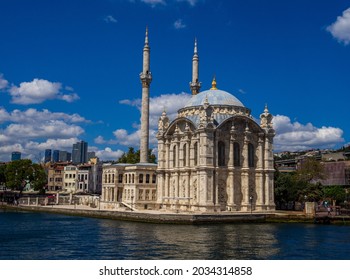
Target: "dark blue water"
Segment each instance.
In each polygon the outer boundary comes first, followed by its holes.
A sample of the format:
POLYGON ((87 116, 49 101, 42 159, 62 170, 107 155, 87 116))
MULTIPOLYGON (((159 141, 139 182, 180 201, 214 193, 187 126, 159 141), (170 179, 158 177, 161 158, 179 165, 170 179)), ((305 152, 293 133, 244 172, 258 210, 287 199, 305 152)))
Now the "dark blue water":
POLYGON ((349 259, 350 245, 350 227, 346 226, 301 224, 240 224, 206 225, 195 226, 189 225, 162 225, 88 218, 41 213, 21 212, 5 212, 0 209, 0 259, 32 260, 69 259, 81 259, 85 260, 96 259, 104 260, 139 259, 232 259, 267 260, 285 259, 318 260, 349 259))

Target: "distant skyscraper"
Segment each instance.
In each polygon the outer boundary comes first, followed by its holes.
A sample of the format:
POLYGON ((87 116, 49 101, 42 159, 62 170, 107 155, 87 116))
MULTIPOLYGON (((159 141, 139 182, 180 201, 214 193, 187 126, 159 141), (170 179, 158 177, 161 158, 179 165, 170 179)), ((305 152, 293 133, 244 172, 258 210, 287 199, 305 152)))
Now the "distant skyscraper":
POLYGON ((14 151, 13 153, 12 151, 11 160, 11 161, 20 160, 21 160, 21 152, 14 151))
POLYGON ((66 151, 59 151, 59 161, 62 162, 67 162, 71 161, 71 153, 70 153, 66 151))
POLYGON ((59 162, 59 152, 61 151, 57 150, 54 150, 52 156, 52 161, 55 162, 59 162))
POLYGON ((50 162, 51 162, 52 152, 52 150, 50 149, 46 149, 45 152, 45 157, 44 161, 45 163, 50 162))
POLYGON ((88 143, 84 141, 80 141, 75 144, 73 144, 72 153, 72 161, 74 164, 85 163, 87 162, 87 157, 88 143))

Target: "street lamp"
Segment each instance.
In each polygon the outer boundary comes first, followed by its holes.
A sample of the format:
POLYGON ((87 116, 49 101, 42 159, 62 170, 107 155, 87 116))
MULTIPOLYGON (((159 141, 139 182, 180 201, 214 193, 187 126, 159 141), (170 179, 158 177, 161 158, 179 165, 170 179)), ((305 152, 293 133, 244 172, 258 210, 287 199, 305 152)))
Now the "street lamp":
POLYGON ((250 206, 251 214, 252 216, 252 205, 253 201, 253 197, 252 194, 249 198, 250 202, 250 206))

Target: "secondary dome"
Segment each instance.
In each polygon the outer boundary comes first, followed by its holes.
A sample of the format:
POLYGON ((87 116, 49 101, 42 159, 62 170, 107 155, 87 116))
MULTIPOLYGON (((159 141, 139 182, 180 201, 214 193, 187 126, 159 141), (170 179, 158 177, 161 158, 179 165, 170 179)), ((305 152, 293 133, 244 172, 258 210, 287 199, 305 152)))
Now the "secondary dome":
POLYGON ((241 101, 231 94, 225 91, 217 89, 216 87, 216 83, 215 78, 212 83, 212 88, 208 90, 204 91, 192 96, 192 97, 189 101, 185 106, 186 107, 200 106, 203 105, 206 100, 207 100, 210 105, 228 105, 235 106, 244 107, 243 103, 241 101))

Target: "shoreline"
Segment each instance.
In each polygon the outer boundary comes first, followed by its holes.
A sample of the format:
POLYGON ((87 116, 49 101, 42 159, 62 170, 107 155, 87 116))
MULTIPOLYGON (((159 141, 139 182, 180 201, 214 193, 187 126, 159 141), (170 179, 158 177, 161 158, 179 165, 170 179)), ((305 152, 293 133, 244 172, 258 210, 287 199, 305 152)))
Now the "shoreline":
POLYGON ((207 224, 230 223, 305 223, 328 224, 339 224, 350 225, 350 216, 332 216, 318 215, 315 217, 306 216, 303 212, 295 211, 277 211, 269 213, 232 213, 228 212, 212 213, 173 213, 150 210, 140 211, 122 211, 102 210, 80 205, 62 205, 40 206, 26 206, 20 205, 18 206, 2 204, 0 209, 7 209, 11 211, 20 211, 43 212, 57 214, 69 215, 96 218, 137 222, 164 224, 184 224, 192 225, 207 224))

